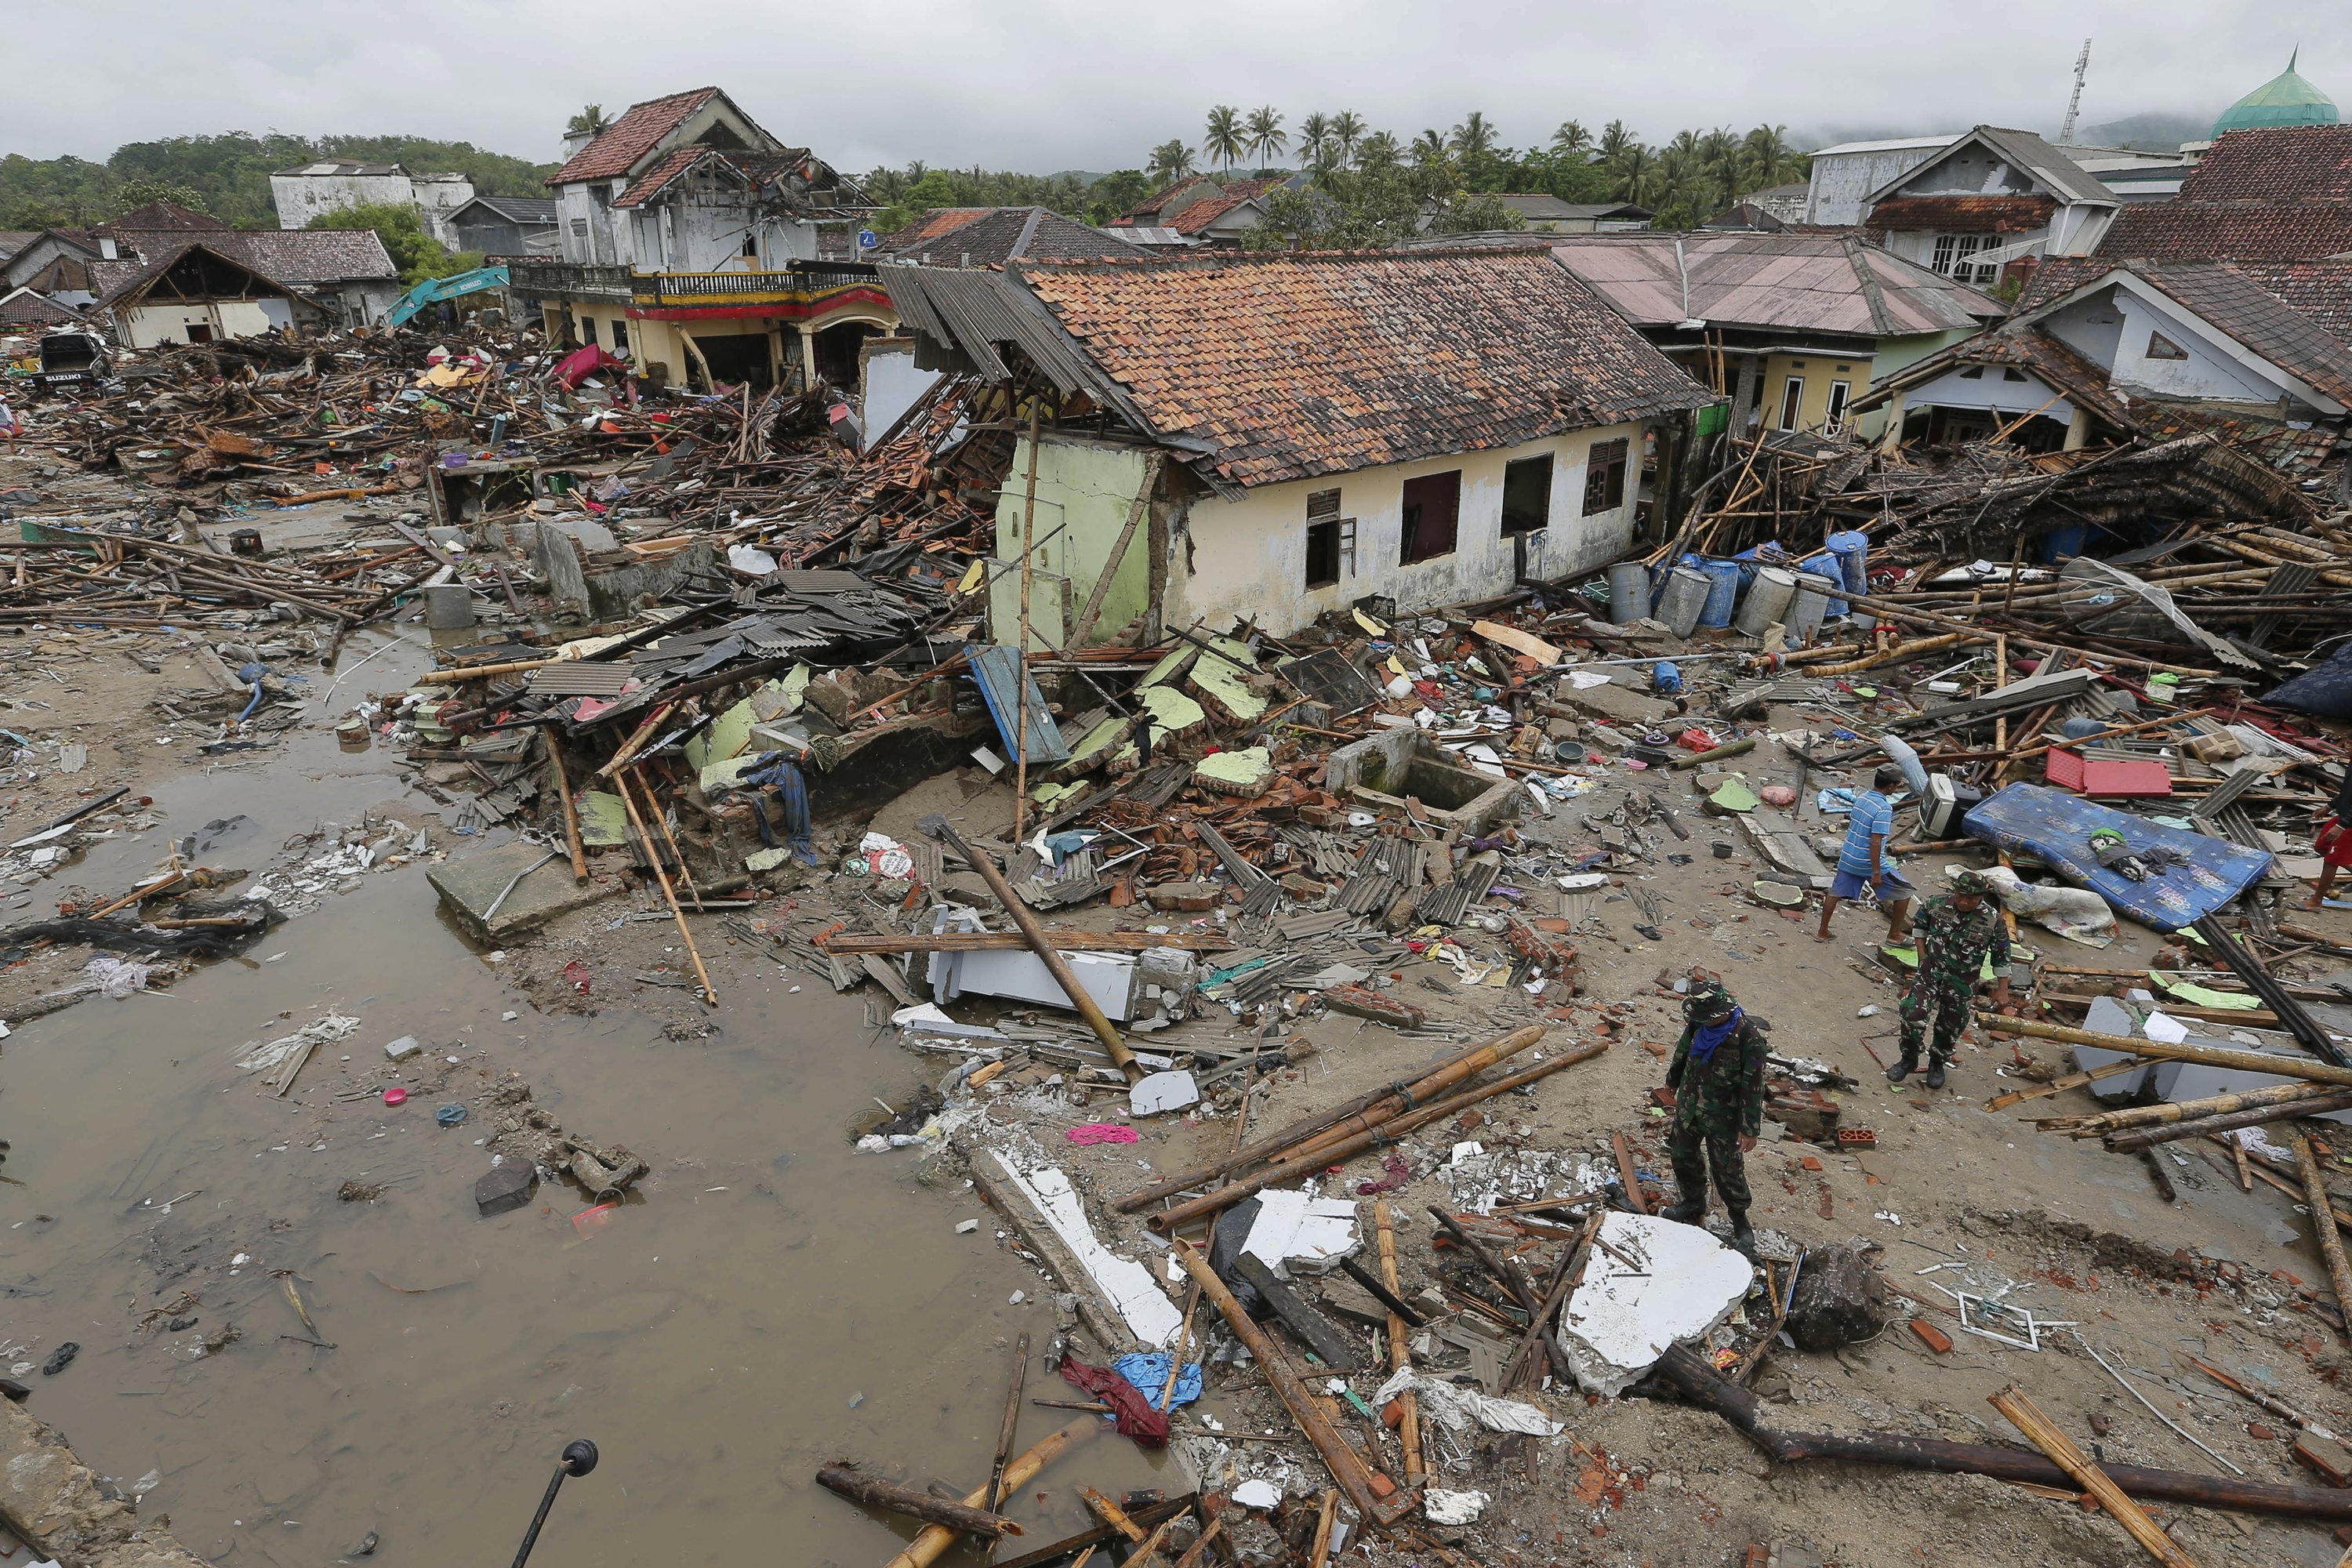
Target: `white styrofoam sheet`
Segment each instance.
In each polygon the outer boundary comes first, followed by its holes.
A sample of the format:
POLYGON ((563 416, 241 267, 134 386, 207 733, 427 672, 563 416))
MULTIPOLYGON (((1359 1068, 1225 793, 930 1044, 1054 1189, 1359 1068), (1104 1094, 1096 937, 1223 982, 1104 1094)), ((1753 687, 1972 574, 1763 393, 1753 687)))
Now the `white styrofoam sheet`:
POLYGON ((1585 1391, 1614 1398, 1649 1369, 1675 1343, 1705 1336, 1727 1321, 1742 1301, 1755 1276, 1748 1260, 1699 1226, 1678 1224, 1652 1215, 1611 1213, 1598 1235, 1616 1251, 1593 1247, 1582 1280, 1562 1311, 1560 1343, 1585 1391))

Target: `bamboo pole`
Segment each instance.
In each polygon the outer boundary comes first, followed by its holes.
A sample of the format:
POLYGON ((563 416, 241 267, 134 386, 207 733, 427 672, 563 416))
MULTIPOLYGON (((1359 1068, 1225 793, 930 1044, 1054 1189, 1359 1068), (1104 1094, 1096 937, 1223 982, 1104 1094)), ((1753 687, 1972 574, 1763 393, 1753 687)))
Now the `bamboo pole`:
POLYGON ((552 658, 467 667, 427 672, 414 678, 413 685, 457 684, 469 681, 530 671, 567 661, 558 657, 552 658))
POLYGON ((650 835, 645 825, 627 785, 627 774, 614 774, 614 781, 630 819, 635 826, 665 900, 670 909, 701 983, 705 1000, 713 1006, 717 1005, 717 997, 677 900, 650 835))
POLYGON ((2297 1058, 2269 1055, 2254 1051, 2175 1044, 2004 1017, 1980 1009, 1975 1015, 1979 1025, 1993 1033, 2025 1036, 2119 1051, 2159 1060, 2179 1060, 2331 1084, 2352 1085, 2352 1069, 2297 1058))
MULTIPOLYGON (((2325 1179, 2308 1136, 2300 1131, 2290 1134, 2289 1142, 2300 1166, 2318 1245, 2327 1266, 2341 1314, 2352 1314, 2352 1264, 2348 1264, 2337 1228, 2331 1221, 2334 1212, 2325 1187, 2325 1179)), ((2347 1321, 2345 1332, 2352 1338, 2352 1321, 2347 1321)))
MULTIPOLYGON (((1420 1484, 1426 1471, 1420 1438, 1417 1396, 1410 1388, 1398 1396, 1401 1413, 1399 1430, 1408 1488, 1420 1484)), ((1401 1295, 1400 1275, 1397 1267, 1391 1205, 1385 1197, 1374 1203, 1381 1279, 1391 1295, 1401 1295)), ((1391 1372, 1403 1372, 1411 1368, 1406 1323, 1392 1310, 1387 1315, 1387 1337, 1391 1372)))
POLYGON ((1164 1179, 1119 1200, 1114 1206, 1121 1213, 1132 1213, 1158 1201, 1202 1185, 1243 1165, 1280 1156, 1302 1143, 1369 1129, 1540 1041, 1548 1032, 1546 1026, 1530 1026, 1457 1054, 1409 1083, 1385 1086, 1294 1122, 1224 1156, 1164 1179), (1352 1121, 1356 1124, 1343 1132, 1343 1125, 1352 1121))
POLYGON ((1883 651, 1840 663, 1807 667, 1805 673, 1810 677, 1826 677, 1855 673, 1967 643, 1979 643, 1992 639, 1992 634, 1972 632, 1952 633, 1892 647, 1883 651))
POLYGON ((646 805, 673 857, 678 861, 680 876, 698 912, 704 912, 703 901, 691 873, 690 868, 670 828, 666 813, 659 809, 659 803, 640 769, 633 770, 636 786, 645 795, 646 805))
POLYGON ((2187 1121, 2154 1125, 2105 1134, 2103 1144, 2111 1152, 2146 1151, 2157 1144, 2300 1117, 2322 1115, 2352 1107, 2352 1089, 2344 1089, 2290 1104, 2257 1106, 2231 1112, 2211 1115, 2187 1121))
POLYGON ((1335 1142, 1312 1144, 1228 1185, 1147 1217, 1146 1225, 1156 1233, 1166 1235, 1195 1220, 1213 1215, 1267 1187, 1343 1162, 1382 1142, 1391 1142, 1421 1126, 1458 1112, 1496 1094, 1534 1082, 1569 1067, 1605 1053, 1609 1045, 1605 1040, 1577 1048, 1527 1069, 1459 1092, 1335 1142))
POLYGON ((2196 1563, 2098 1467, 2064 1435, 2014 1384, 1990 1395, 1989 1402, 2095 1499, 2106 1512, 2158 1562, 2170 1568, 2196 1568, 2196 1563))
MULTIPOLYGON (((1007 1495, 1020 1489, 1076 1443, 1104 1428, 1097 1416, 1088 1415, 1050 1435, 1008 1464, 1003 1484, 1007 1495)), ((962 1538, 959 1532, 936 1525, 927 1525, 904 1550, 889 1560, 885 1568, 929 1568, 962 1538)), ((963 1500, 969 1506, 979 1507, 986 1493, 984 1487, 967 1494, 963 1500)))
POLYGON ((1308 1556, 1308 1568, 1327 1568, 1339 1494, 1337 1489, 1326 1489, 1322 1497, 1317 1524, 1308 1556))
POLYGON ((947 838, 982 878, 1078 1014, 1098 1037, 1111 1059, 1131 1084, 1145 1076, 1131 1049, 1092 996, 1076 979, 1026 903, 1018 897, 991 857, 971 847, 943 816, 934 815, 921 824, 926 831, 947 838))
POLYGON ((2284 1105, 2326 1096, 2336 1091, 2321 1085, 2295 1083, 2205 1097, 2197 1100, 2137 1106, 2084 1115, 2052 1119, 2041 1124, 2048 1131, 2063 1131, 2078 1140, 2154 1124, 2173 1123, 2262 1106, 2284 1105))
POLYGON ((566 834, 567 846, 576 885, 584 885, 590 879, 576 805, 560 752, 560 744, 555 725, 550 724, 543 729, 543 738, 560 797, 566 834))
POLYGON ((992 1461, 991 1478, 982 1507, 993 1510, 1003 1501, 1003 1479, 1017 1426, 1020 1398, 1024 1384, 1031 1337, 1024 1331, 1018 1338, 1014 1347, 1007 1397, 992 1461))
POLYGON ((1333 1428, 1278 1347, 1248 1315, 1198 1249, 1179 1237, 1171 1244, 1178 1258, 1258 1363, 1267 1381, 1364 1521, 1391 1523, 1416 1504, 1413 1495, 1390 1485, 1385 1499, 1375 1485, 1377 1475, 1333 1428))
POLYGON ((1034 530, 1039 450, 1041 398, 1033 395, 1031 401, 1026 480, 1021 541, 1022 552, 1019 584, 1019 632, 1016 666, 1018 683, 1013 738, 1016 765, 1015 797, 1012 827, 1013 841, 1017 844, 1023 837, 1025 823, 1029 708, 1028 694, 1030 681, 1028 661, 1032 629, 1031 605, 1034 552, 1034 530))

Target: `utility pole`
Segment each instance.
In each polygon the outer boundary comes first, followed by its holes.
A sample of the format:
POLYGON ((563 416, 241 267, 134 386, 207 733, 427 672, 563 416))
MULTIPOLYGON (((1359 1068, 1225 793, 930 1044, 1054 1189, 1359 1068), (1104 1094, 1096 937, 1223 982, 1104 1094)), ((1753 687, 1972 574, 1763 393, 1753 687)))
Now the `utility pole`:
POLYGON ((2074 80, 2073 91, 2058 140, 2059 144, 2063 146, 2071 143, 2075 130, 2082 94, 2093 41, 2086 37, 2074 68, 2074 80))

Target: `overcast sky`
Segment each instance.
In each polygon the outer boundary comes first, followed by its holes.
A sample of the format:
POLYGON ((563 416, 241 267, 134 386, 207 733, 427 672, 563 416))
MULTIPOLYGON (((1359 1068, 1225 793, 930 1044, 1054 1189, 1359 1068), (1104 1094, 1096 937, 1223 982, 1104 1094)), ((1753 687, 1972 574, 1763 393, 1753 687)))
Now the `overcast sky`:
POLYGON ((396 5, 346 0, 91 0, 67 10, 0 0, 18 36, 71 34, 69 55, 24 58, 0 98, 0 153, 102 158, 121 142, 226 131, 429 134, 548 160, 570 113, 716 82, 771 132, 854 172, 909 160, 1045 172, 1133 166, 1172 134, 1196 147, 1208 105, 1354 111, 1404 138, 1483 109, 1510 145, 1538 143, 1570 116, 1594 128, 1616 117, 1652 141, 1686 126, 1786 124, 1801 147, 1847 135, 1952 131, 1978 121, 2055 132, 2083 38, 2095 38, 2083 124, 2164 110, 2208 116, 2281 69, 2299 44, 2304 75, 2352 107, 2352 6, 2338 0, 2053 0, 2025 6, 1684 0, 1674 5, 1376 0, 1196 0, 1171 7, 1020 0, 966 3, 652 5, 635 0, 406 0, 396 5))

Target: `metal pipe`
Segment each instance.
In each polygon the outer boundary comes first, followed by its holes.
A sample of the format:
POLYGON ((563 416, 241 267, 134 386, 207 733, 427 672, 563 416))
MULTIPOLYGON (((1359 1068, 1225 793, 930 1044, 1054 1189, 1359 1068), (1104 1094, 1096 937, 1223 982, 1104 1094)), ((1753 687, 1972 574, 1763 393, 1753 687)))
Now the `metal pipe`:
POLYGON ((567 1476, 585 1476, 594 1469, 598 1462, 598 1452, 593 1442, 579 1438, 566 1445, 513 1563, 512 1568, 524 1568, 562 1483, 567 1476))

